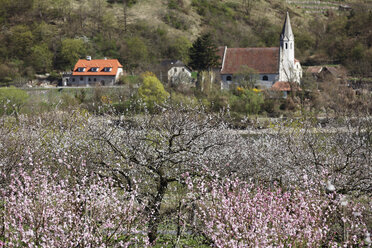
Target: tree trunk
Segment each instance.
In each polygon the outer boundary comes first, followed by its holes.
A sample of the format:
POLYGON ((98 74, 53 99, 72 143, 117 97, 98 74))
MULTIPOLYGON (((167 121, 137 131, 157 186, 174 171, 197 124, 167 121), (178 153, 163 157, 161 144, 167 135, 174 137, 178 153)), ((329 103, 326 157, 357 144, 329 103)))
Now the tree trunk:
POLYGON ((160 215, 160 210, 162 201, 166 191, 167 190, 168 182, 165 178, 161 176, 159 180, 159 183, 157 187, 157 194, 155 198, 150 202, 148 207, 148 211, 150 211, 150 217, 148 229, 148 235, 149 241, 152 245, 156 241, 157 237, 158 228, 161 220, 160 215))
POLYGON ((123 15, 124 21, 123 19, 124 23, 124 33, 127 33, 127 0, 123 0, 123 15))

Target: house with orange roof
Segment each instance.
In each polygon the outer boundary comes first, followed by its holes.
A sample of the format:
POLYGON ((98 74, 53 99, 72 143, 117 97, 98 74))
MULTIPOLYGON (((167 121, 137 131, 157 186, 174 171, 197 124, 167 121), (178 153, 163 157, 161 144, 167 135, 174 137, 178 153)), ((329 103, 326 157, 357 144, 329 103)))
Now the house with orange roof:
POLYGON ((117 59, 94 59, 93 61, 89 55, 86 59, 79 59, 75 65, 73 70, 71 73, 67 73, 63 75, 62 84, 64 86, 91 86, 95 85, 110 86, 115 84, 123 73, 123 67, 117 59))
POLYGON ((295 48, 294 43, 294 37, 290 21, 289 14, 287 14, 280 37, 279 43, 279 47, 239 48, 220 47, 217 54, 220 56, 221 66, 220 71, 222 88, 228 88, 233 83, 237 83, 242 72, 242 68, 250 68, 255 75, 255 87, 263 89, 271 88, 277 81, 284 82, 295 82, 299 84, 302 77, 302 68, 300 62, 295 58, 294 53, 295 48))

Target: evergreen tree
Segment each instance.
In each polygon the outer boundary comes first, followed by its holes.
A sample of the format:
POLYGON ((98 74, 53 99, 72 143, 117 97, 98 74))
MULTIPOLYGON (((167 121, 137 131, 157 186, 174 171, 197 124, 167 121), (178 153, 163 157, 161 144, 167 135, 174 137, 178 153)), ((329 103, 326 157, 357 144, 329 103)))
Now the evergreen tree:
POLYGON ((213 41, 210 33, 207 33, 197 38, 197 40, 195 41, 190 49, 190 61, 189 65, 192 69, 202 71, 212 69, 210 68, 215 67, 219 64, 218 60, 219 58, 217 55, 217 48, 213 41))

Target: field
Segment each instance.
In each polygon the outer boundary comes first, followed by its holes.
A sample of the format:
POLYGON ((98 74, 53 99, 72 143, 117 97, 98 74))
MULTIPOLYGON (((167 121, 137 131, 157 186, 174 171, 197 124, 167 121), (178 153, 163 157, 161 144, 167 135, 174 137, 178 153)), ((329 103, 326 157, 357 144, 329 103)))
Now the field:
MULTIPOLYGON (((128 111, 118 114, 110 109, 108 99, 100 111, 92 112, 82 104, 70 105, 64 109, 59 106, 34 112, 4 115, 0 118, 0 245, 6 247, 40 246, 51 247, 253 247, 315 247, 370 246, 371 218, 371 194, 372 128, 371 117, 339 118, 334 120, 335 132, 320 127, 318 122, 311 116, 275 121, 266 118, 265 131, 257 129, 238 131, 231 129, 228 113, 209 113, 199 107, 163 105, 160 112, 145 111, 138 113, 128 111)), ((64 93, 52 88, 51 90, 30 90, 29 94, 44 101, 64 99, 63 95, 81 95, 81 89, 63 89, 64 93)), ((85 99, 113 95, 118 88, 103 90, 95 89, 86 90, 85 99)))

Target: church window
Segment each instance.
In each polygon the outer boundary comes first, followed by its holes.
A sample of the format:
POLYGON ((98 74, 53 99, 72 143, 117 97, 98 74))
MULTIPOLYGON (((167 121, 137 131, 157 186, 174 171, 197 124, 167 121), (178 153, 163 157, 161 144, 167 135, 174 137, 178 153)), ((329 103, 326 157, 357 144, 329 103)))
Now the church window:
POLYGON ((268 81, 268 76, 266 75, 264 75, 262 79, 264 81, 268 81))
POLYGON ((285 43, 285 49, 288 49, 288 43, 285 43))
POLYGON ((226 79, 226 81, 231 81, 232 79, 232 77, 231 76, 227 76, 226 79))

